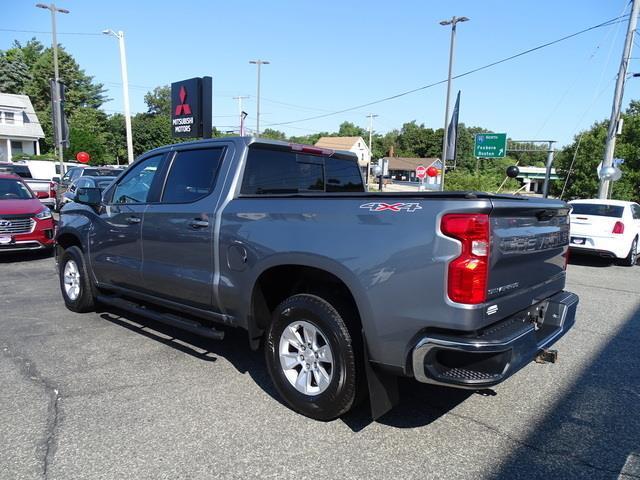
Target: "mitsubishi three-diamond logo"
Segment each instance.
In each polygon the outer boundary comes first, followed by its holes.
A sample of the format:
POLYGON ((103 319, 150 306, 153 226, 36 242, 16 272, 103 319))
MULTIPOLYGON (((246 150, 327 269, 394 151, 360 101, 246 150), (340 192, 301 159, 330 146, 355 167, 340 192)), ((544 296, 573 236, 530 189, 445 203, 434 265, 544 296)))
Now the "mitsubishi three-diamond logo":
POLYGON ((184 86, 181 86, 179 93, 180 104, 177 105, 175 111, 175 115, 191 115, 191 107, 186 102, 187 92, 184 86))
POLYGON ((212 77, 196 77, 171 83, 171 129, 173 137, 186 138, 195 138, 200 137, 211 138, 212 110, 212 77))

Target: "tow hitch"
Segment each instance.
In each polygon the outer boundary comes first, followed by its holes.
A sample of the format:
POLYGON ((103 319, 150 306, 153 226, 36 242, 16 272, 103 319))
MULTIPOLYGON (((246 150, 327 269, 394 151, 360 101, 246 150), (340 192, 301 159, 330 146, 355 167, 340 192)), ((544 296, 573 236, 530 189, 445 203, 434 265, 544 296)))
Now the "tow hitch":
POLYGON ((536 357, 534 362, 542 364, 547 363, 556 363, 558 355, 557 350, 543 349, 536 357))

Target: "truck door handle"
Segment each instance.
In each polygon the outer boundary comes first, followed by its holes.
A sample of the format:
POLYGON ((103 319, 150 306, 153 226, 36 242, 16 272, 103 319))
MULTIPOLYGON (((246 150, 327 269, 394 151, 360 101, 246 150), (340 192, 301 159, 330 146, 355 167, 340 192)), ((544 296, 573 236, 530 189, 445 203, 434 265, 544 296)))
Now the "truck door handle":
POLYGON ((209 226, 209 222, 205 220, 194 220, 189 223, 189 227, 196 229, 205 228, 209 226))
POLYGON ((129 224, 139 224, 141 221, 142 220, 138 217, 131 216, 126 218, 126 222, 129 224))

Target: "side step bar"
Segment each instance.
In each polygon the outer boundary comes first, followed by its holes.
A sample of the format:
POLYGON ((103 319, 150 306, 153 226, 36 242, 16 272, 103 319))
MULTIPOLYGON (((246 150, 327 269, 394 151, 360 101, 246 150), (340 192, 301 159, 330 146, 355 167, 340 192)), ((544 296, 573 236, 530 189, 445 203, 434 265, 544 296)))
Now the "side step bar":
POLYGON ((224 338, 224 332, 208 326, 203 325, 197 321, 180 317, 169 313, 161 313, 147 307, 122 298, 118 296, 102 295, 97 295, 96 300, 101 303, 115 307, 153 320, 162 323, 193 333, 210 339, 221 340, 224 338))

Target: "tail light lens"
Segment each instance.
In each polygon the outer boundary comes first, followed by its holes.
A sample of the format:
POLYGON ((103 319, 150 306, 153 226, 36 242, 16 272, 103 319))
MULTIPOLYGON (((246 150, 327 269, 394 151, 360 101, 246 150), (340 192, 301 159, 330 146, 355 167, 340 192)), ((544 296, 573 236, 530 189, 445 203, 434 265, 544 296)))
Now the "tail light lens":
POLYGON ((612 232, 614 234, 623 234, 624 232, 624 223, 620 221, 617 221, 614 226, 612 232))
POLYGON ((461 242, 462 248, 460 256, 450 262, 448 270, 448 295, 451 300, 458 303, 477 304, 485 302, 486 298, 488 275, 490 234, 489 233, 489 219, 487 214, 449 214, 442 217, 441 224, 441 230, 444 234, 461 242))
POLYGON ((49 185, 49 196, 50 198, 54 198, 56 195, 56 190, 57 186, 56 182, 51 181, 49 185))

